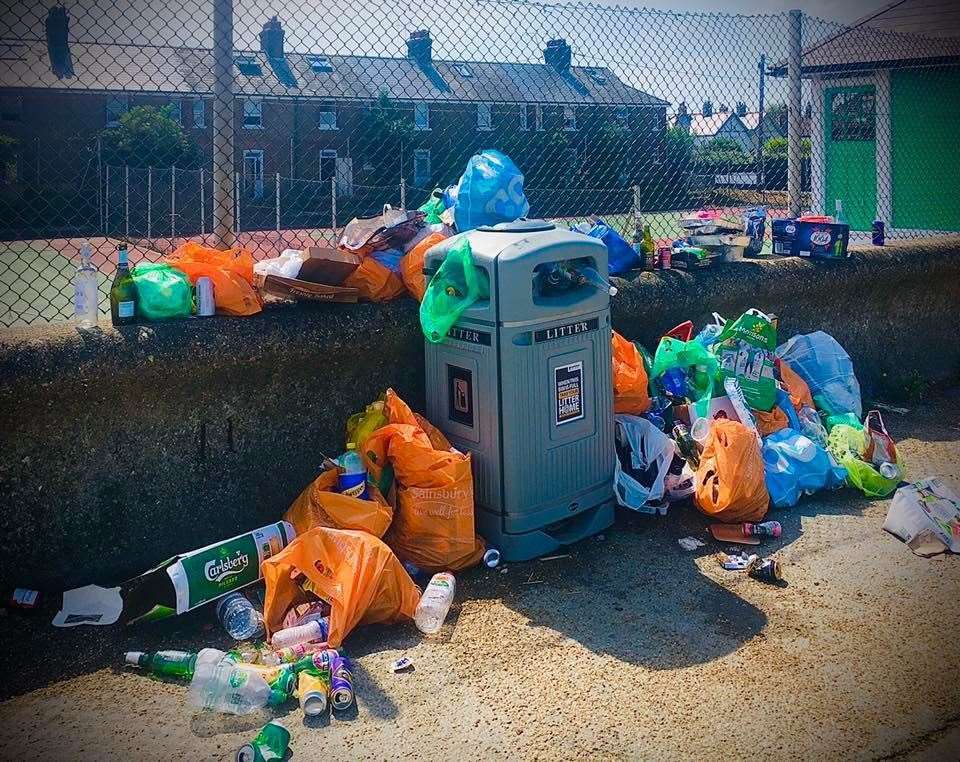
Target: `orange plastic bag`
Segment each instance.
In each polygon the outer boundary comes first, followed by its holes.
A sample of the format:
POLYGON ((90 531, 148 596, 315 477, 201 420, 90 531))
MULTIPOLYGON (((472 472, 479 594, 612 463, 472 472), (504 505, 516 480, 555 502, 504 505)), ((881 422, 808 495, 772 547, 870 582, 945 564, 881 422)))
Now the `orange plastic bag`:
POLYGON ((421 303, 426 290, 426 279, 423 273, 426 252, 433 246, 439 243, 447 237, 441 233, 431 233, 419 242, 400 259, 400 272, 403 282, 410 293, 421 303))
POLYGON ((774 406, 771 411, 752 410, 756 422, 757 428, 762 438, 788 427, 789 421, 785 413, 778 406, 774 406))
POLYGON ((194 242, 188 242, 163 259, 166 263, 184 272, 195 286, 199 277, 209 277, 213 284, 216 309, 218 313, 237 316, 254 315, 262 310, 262 301, 253 286, 253 257, 243 250, 230 250, 222 251, 208 248, 194 242))
POLYGON ((695 503, 702 512, 721 522, 731 523, 761 520, 766 513, 770 502, 764 479, 764 463, 755 435, 742 423, 728 419, 716 419, 712 424, 695 478, 695 503))
POLYGON ((636 346, 613 330, 612 335, 612 351, 614 398, 614 412, 638 415, 647 411, 651 404, 648 388, 648 377, 639 351, 636 346))
POLYGON ((297 538, 279 553, 265 560, 260 567, 266 584, 264 621, 269 635, 281 628, 285 614, 290 607, 309 600, 294 578, 301 572, 309 579, 316 594, 331 605, 328 642, 336 649, 357 624, 398 621, 404 618, 412 618, 420 596, 420 591, 389 547, 381 540, 366 532, 316 527, 297 538))
POLYGON ((782 384, 788 394, 795 409, 799 412, 804 405, 808 406, 813 409, 815 408, 811 393, 807 384, 789 365, 786 361, 778 358, 776 362, 779 371, 782 384))
POLYGON ((338 472, 332 468, 325 471, 298 496, 284 515, 284 519, 293 525, 300 536, 316 526, 365 531, 377 537, 382 537, 392 521, 393 509, 373 484, 367 484, 371 499, 366 500, 335 492, 338 472))
POLYGON ((386 301, 396 298, 404 293, 404 285, 399 276, 371 257, 364 257, 360 264, 343 282, 342 286, 358 289, 358 298, 365 301, 378 302, 386 301))

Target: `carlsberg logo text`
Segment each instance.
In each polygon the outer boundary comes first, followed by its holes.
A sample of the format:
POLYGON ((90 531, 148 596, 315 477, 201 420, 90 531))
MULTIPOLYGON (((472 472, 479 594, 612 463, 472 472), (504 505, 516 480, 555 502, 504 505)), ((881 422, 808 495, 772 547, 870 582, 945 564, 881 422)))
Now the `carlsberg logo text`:
POLYGON ((249 566, 249 558, 247 554, 238 553, 235 557, 212 560, 206 563, 204 567, 204 575, 207 580, 211 582, 218 583, 232 576, 242 572, 249 566))

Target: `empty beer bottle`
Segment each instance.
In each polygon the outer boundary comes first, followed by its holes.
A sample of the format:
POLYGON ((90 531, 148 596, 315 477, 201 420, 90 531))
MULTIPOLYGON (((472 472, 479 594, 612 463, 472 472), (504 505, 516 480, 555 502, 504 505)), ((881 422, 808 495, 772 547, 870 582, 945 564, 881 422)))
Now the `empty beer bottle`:
POLYGON ((136 286, 129 268, 127 248, 125 244, 121 244, 118 248, 118 262, 117 271, 110 289, 110 300, 112 322, 114 326, 133 324, 137 319, 137 295, 136 286))

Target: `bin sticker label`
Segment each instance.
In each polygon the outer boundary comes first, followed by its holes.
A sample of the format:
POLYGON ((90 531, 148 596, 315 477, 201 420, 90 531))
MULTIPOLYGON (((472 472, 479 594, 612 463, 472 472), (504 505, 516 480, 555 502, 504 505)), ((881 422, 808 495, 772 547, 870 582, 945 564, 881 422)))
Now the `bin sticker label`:
POLYGON ((491 346, 491 333, 453 326, 448 330, 447 337, 456 340, 480 345, 491 346))
POLYGON ((585 414, 583 406, 583 361, 560 366, 554 368, 556 401, 555 418, 555 424, 560 425, 585 418, 585 414))
POLYGON ((474 428, 474 416, 473 393, 472 373, 469 369, 447 364, 448 388, 448 416, 450 420, 470 428, 474 428))
POLYGON ((577 321, 541 330, 535 331, 534 336, 535 343, 539 343, 573 336, 598 329, 599 325, 599 318, 592 318, 585 320, 577 321))

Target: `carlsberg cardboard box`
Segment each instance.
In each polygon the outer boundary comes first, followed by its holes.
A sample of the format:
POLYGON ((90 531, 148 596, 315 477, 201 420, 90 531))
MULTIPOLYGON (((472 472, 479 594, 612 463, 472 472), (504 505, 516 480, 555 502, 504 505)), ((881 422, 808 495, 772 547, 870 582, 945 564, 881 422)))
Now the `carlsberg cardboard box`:
POLYGON ((295 538, 296 532, 291 524, 283 521, 168 559, 154 568, 122 585, 120 590, 123 601, 122 620, 127 623, 159 619, 188 611, 261 579, 260 566, 263 560, 276 554, 295 538))

